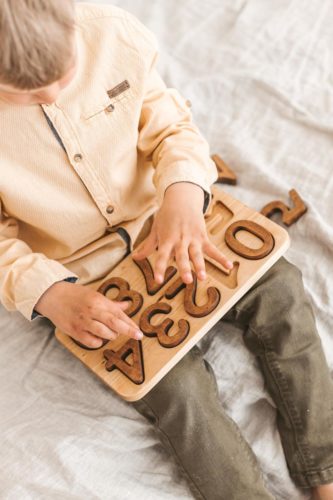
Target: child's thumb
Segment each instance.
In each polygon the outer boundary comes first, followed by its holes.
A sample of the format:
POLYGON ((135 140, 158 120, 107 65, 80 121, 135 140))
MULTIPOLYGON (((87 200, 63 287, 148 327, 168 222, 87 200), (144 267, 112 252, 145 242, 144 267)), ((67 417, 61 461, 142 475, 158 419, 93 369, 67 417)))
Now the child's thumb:
POLYGON ((156 249, 157 243, 155 238, 151 233, 132 253, 132 257, 135 259, 139 260, 143 259, 147 257, 156 249))

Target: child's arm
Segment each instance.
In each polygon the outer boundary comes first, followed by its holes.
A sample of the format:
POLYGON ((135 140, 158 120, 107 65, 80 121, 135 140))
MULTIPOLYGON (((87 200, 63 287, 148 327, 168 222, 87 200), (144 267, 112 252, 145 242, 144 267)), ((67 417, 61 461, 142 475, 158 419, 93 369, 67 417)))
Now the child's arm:
POLYGON ((12 217, 8 217, 2 210, 2 204, 0 199, 0 302, 9 311, 17 310, 31 322, 34 309, 39 313, 48 318, 63 331, 82 343, 90 347, 99 347, 103 341, 99 337, 111 339, 115 338, 115 331, 137 339, 138 328, 135 324, 124 312, 128 303, 120 304, 110 300, 99 292, 75 283, 70 283, 62 280, 70 277, 78 279, 78 277, 57 261, 47 258, 44 254, 34 252, 25 242, 18 238, 19 234, 19 222, 12 217))
POLYGON ((0 300, 3 306, 9 311, 18 311, 31 322, 34 316, 34 306, 41 295, 54 283, 63 280, 67 278, 78 279, 77 275, 58 262, 49 258, 42 253, 34 252, 30 246, 19 238, 19 222, 15 218, 10 216, 4 211, 2 202, 0 198, 0 300))
POLYGON ((138 52, 138 56, 142 62, 142 76, 140 73, 139 88, 143 79, 143 98, 138 128, 137 150, 139 156, 144 159, 145 163, 151 163, 155 170, 153 180, 157 193, 158 205, 162 205, 166 189, 172 184, 179 182, 190 182, 201 186, 206 193, 205 208, 208 204, 210 196, 210 186, 219 178, 215 163, 210 157, 209 145, 193 121, 191 112, 186 100, 177 89, 168 87, 159 74, 156 67, 159 55, 157 40, 153 33, 149 30, 136 18, 130 14, 126 12, 129 32, 132 36, 132 43, 138 52))
POLYGON ((145 91, 139 125, 138 152, 146 161, 150 161, 155 169, 153 179, 157 192, 158 201, 160 208, 155 218, 150 235, 133 253, 133 257, 139 260, 148 256, 158 247, 158 255, 154 272, 156 281, 162 282, 168 260, 174 254, 184 283, 190 283, 192 279, 190 263, 191 260, 200 280, 205 278, 204 253, 228 268, 232 268, 232 264, 208 238, 202 208, 206 209, 210 198, 210 187, 218 176, 216 167, 210 156, 208 143, 193 122, 190 110, 185 100, 176 89, 168 88, 156 70, 158 54, 156 39, 154 35, 134 17, 129 14, 128 19, 133 35, 133 44, 136 45, 141 57, 146 63, 145 91))
POLYGON ((68 283, 63 281, 53 285, 45 292, 36 305, 36 310, 52 321, 58 328, 83 344, 92 347, 97 347, 101 346, 101 338, 112 340, 116 338, 120 334, 140 340, 143 336, 135 323, 124 313, 130 302, 116 302, 111 300, 102 294, 86 286, 68 283))

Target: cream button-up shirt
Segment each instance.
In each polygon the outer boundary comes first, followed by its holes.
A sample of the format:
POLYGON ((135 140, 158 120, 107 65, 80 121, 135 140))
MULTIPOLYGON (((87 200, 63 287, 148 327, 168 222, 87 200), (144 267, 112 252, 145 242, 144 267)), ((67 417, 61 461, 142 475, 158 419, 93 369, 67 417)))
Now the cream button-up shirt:
POLYGON ((217 179, 216 167, 210 157, 209 146, 192 120, 191 111, 178 91, 167 87, 155 68, 158 55, 156 40, 153 34, 131 14, 117 7, 79 2, 76 6, 76 38, 78 65, 75 77, 52 105, 19 106, 0 101, 0 301, 8 311, 19 310, 30 322, 35 316, 34 307, 41 295, 54 283, 67 278, 84 285, 102 278, 133 248, 149 217, 161 206, 166 188, 175 182, 188 181, 201 186, 209 197, 211 184, 217 179))

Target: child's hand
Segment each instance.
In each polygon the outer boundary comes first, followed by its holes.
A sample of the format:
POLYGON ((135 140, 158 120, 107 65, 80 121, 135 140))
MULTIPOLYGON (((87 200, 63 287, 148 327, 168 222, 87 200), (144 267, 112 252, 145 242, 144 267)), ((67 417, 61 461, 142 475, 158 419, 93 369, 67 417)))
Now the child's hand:
POLYGON ((88 347, 99 347, 103 344, 101 339, 115 339, 119 334, 123 334, 135 339, 142 339, 142 334, 137 326, 124 312, 129 303, 127 302, 116 302, 109 299, 102 294, 86 286, 62 281, 54 284, 44 293, 35 306, 36 311, 51 320, 54 325, 64 332, 88 347))
POLYGON ((177 266, 184 283, 192 283, 190 260, 199 279, 204 280, 206 276, 204 254, 214 259, 228 269, 232 269, 233 265, 226 257, 208 238, 204 217, 202 211, 204 194, 201 187, 192 183, 180 182, 172 185, 166 190, 163 203, 156 215, 149 235, 132 254, 134 259, 141 260, 147 257, 158 247, 158 252, 154 272, 155 282, 163 283, 165 273, 170 257, 175 256, 177 266))

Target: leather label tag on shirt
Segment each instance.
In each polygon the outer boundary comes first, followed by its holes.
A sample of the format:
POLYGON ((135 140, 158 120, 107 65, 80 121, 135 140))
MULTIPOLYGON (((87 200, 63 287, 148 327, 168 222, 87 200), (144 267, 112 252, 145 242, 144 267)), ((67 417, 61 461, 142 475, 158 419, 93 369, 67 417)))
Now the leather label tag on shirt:
POLYGON ((130 84, 129 84, 128 80, 125 80, 110 90, 107 91, 108 96, 111 98, 113 98, 119 95, 125 91, 130 88, 130 84))

